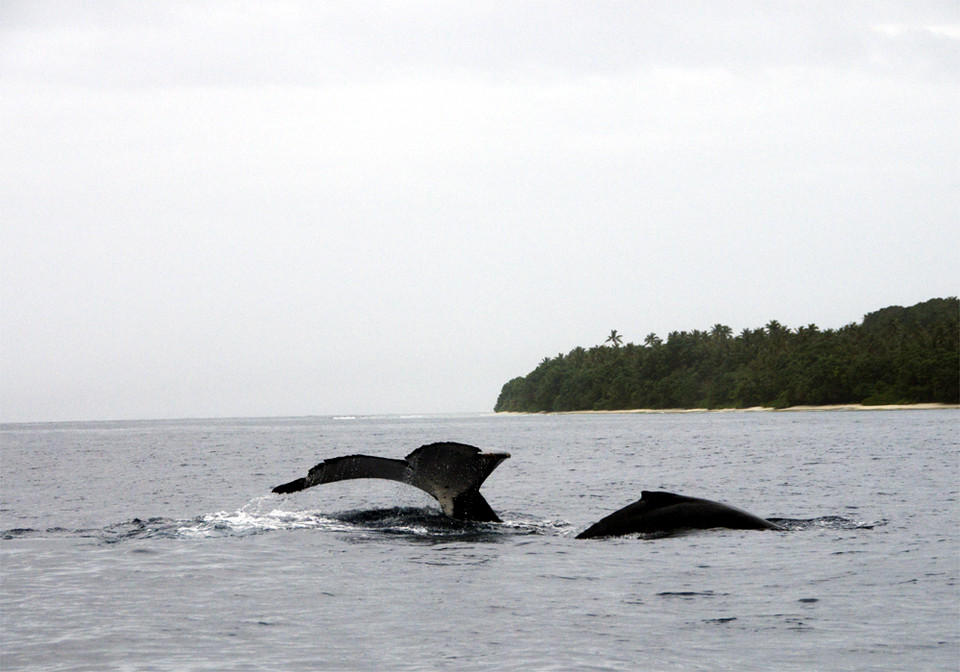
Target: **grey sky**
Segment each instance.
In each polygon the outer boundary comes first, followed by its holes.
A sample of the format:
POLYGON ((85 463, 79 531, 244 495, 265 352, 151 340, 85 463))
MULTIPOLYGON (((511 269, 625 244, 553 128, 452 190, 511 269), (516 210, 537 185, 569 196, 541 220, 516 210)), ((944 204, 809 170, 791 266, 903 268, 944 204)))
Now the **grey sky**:
POLYGON ((728 325, 738 332, 776 319, 789 326, 839 327, 874 309, 960 293, 960 6, 955 2, 163 2, 3 2, 0 6, 0 318, 0 417, 4 421, 220 416, 490 411, 503 383, 556 353, 601 343, 612 328, 639 344, 646 334, 728 325))

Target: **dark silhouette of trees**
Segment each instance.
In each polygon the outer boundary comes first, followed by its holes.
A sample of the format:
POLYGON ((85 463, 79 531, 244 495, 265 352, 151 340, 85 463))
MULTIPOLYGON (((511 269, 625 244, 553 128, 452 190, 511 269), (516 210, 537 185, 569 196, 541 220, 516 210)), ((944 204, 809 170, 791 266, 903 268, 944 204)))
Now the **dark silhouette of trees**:
POLYGON ((849 324, 839 329, 820 330, 814 323, 792 330, 774 319, 761 329, 745 329, 736 337, 728 326, 716 323, 709 331, 671 332, 665 342, 651 332, 641 345, 625 344, 615 329, 605 342, 615 347, 576 348, 569 353, 545 358, 534 370, 503 385, 495 411, 547 412, 551 411, 689 408, 785 407, 798 405, 918 403, 927 402, 960 403, 960 301, 955 297, 932 300, 909 307, 891 306, 866 315, 860 324, 849 324))

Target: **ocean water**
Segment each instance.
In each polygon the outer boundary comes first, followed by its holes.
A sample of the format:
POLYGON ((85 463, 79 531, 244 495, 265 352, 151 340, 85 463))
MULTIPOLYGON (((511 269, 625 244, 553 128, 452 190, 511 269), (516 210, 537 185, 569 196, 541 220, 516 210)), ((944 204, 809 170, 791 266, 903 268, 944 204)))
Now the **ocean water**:
POLYGON ((957 670, 960 665, 960 416, 957 410, 898 411, 252 419, 10 425, 0 427, 0 670, 957 670), (443 518, 431 498, 409 486, 380 480, 327 484, 288 496, 270 495, 271 487, 302 475, 322 458, 358 452, 400 458, 423 443, 456 440, 513 455, 489 477, 481 492, 505 522, 467 525, 443 518), (694 531, 671 536, 576 540, 577 531, 640 497, 640 489, 659 489, 725 501, 762 516, 782 519, 787 531, 694 531))

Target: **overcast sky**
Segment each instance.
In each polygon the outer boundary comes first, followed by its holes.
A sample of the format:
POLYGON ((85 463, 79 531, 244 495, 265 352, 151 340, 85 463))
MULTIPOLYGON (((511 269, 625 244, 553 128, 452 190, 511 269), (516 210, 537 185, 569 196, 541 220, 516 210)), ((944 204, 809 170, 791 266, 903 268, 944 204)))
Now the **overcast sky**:
POLYGON ((543 357, 601 343, 613 328, 637 344, 647 335, 728 325, 736 332, 777 320, 788 326, 841 327, 878 308, 960 294, 960 5, 956 2, 434 2, 4 2, 0 3, 0 420, 9 421, 490 411, 504 382, 530 371, 543 357))

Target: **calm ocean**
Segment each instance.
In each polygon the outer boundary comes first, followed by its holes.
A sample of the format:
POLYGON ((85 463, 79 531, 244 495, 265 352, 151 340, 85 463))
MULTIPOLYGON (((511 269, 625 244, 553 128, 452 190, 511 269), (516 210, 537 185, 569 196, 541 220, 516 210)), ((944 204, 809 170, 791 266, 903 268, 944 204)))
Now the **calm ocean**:
POLYGON ((32 670, 958 670, 960 660, 960 410, 897 411, 245 419, 2 425, 0 521, 0 670, 32 670), (420 445, 448 439, 513 454, 489 478, 481 490, 504 524, 462 524, 442 518, 433 499, 411 487, 382 480, 328 484, 285 497, 269 494, 274 485, 292 480, 323 458, 358 452, 400 458, 420 445), (639 498, 641 489, 659 489, 728 502, 762 516, 786 519, 787 532, 700 530, 663 538, 573 539, 574 535, 599 518, 639 498))

